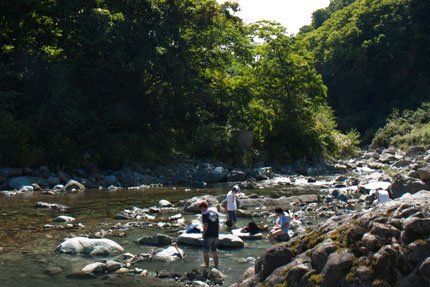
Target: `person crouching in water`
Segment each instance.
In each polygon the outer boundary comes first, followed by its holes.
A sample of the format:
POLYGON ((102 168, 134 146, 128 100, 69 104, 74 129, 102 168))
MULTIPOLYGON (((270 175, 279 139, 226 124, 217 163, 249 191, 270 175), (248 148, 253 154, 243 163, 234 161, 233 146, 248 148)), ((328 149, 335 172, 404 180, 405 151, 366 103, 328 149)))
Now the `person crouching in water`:
POLYGON ((218 264, 217 243, 219 235, 219 217, 217 212, 213 210, 209 210, 207 202, 202 202, 199 204, 199 208, 202 213, 202 221, 203 225, 202 236, 204 244, 203 245, 203 250, 204 260, 205 264, 201 267, 208 268, 209 266, 209 251, 211 251, 213 255, 214 267, 218 269, 218 264))
POLYGON ((290 219, 289 214, 286 212, 281 208, 277 208, 276 207, 275 212, 278 216, 275 227, 269 232, 268 238, 270 242, 279 241, 288 241, 290 238, 288 232, 289 231, 290 219))

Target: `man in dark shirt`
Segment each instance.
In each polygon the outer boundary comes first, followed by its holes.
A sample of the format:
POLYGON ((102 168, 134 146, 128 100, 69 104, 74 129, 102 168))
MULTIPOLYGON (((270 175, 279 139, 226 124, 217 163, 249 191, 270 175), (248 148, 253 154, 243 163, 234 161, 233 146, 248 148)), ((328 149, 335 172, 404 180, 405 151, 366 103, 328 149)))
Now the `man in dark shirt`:
POLYGON ((202 213, 202 220, 203 226, 202 237, 204 242, 203 247, 203 252, 205 265, 204 263, 203 268, 209 268, 209 251, 211 251, 213 255, 214 267, 217 268, 218 264, 217 243, 219 235, 219 217, 217 212, 213 210, 209 210, 207 202, 200 202, 199 207, 202 213))

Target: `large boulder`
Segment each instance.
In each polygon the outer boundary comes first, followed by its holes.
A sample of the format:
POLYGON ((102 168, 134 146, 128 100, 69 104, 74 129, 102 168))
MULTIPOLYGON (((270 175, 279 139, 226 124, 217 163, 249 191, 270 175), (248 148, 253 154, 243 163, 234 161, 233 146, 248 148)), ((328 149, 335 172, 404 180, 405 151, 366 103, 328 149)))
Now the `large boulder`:
POLYGON ((275 246, 265 251, 256 262, 254 275, 248 272, 234 286, 238 287, 265 286, 394 286, 428 286, 430 265, 428 258, 430 257, 430 191, 419 191, 414 194, 407 193, 400 198, 392 200, 384 204, 358 211, 353 214, 335 216, 299 235, 284 244, 275 246))
POLYGON ((233 182, 242 181, 246 180, 246 176, 247 176, 245 172, 241 170, 232 170, 227 176, 227 181, 233 182))
MULTIPOLYGON (((244 244, 243 240, 239 237, 232 234, 220 234, 219 236, 218 243, 218 247, 225 248, 243 248, 244 244)), ((195 246, 203 246, 203 243, 202 234, 196 233, 184 233, 179 236, 177 241, 178 243, 179 244, 195 246)))
POLYGON ((403 194, 408 193, 412 194, 418 191, 427 189, 427 185, 422 181, 418 179, 410 177, 405 177, 400 174, 398 174, 394 176, 394 177, 389 189, 391 194, 392 198, 397 198, 402 196, 403 194))
POLYGON ((57 251, 64 253, 73 254, 78 254, 101 255, 112 255, 120 253, 124 251, 123 247, 113 241, 109 239, 95 239, 84 237, 76 237, 72 238, 69 238, 57 246, 57 251))
POLYGON ((205 195, 203 196, 197 196, 185 201, 184 204, 184 211, 199 213, 201 212, 201 211, 198 206, 203 201, 207 202, 209 206, 210 207, 214 207, 218 205, 219 203, 218 198, 210 195, 205 195))

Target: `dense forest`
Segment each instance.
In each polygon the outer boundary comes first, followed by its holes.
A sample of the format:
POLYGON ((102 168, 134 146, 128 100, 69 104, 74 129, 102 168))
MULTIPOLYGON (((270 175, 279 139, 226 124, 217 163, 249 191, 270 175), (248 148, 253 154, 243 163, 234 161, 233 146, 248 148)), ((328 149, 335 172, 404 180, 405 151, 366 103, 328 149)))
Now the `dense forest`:
POLYGON ((394 108, 413 108, 429 97, 429 21, 426 16, 430 6, 426 1, 410 0, 382 0, 332 1, 329 7, 315 11, 311 25, 303 27, 298 35, 288 35, 287 29, 276 23, 264 21, 248 25, 235 14, 240 7, 234 2, 219 4, 214 0, 96 0, 76 1, 54 0, 4 0, 0 5, 0 165, 27 166, 46 164, 57 168, 78 167, 89 159, 104 168, 119 168, 128 161, 163 163, 177 156, 186 156, 245 165, 261 160, 275 159, 282 162, 299 158, 334 157, 354 154, 360 130, 366 143, 394 108), (239 144, 242 135, 252 135, 245 144, 239 144))
POLYGON ((312 23, 308 26, 302 27, 300 34, 310 46, 315 56, 317 70, 321 73, 324 83, 328 88, 328 102, 334 110, 341 130, 357 129, 362 135, 362 140, 365 144, 370 142, 377 129, 384 125, 387 117, 396 109, 415 109, 424 101, 430 101, 430 2, 421 0, 332 0, 329 7, 314 12, 312 23))

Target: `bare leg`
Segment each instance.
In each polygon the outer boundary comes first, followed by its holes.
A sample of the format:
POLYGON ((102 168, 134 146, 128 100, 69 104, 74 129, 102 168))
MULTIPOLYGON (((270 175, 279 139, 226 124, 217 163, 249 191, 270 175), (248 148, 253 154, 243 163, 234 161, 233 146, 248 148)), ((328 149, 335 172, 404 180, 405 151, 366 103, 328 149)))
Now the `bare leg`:
POLYGON ((214 266, 216 269, 218 266, 219 261, 217 252, 213 252, 213 256, 214 266))
POLYGON ((208 267, 209 265, 209 254, 206 252, 203 253, 204 257, 205 267, 208 267))

